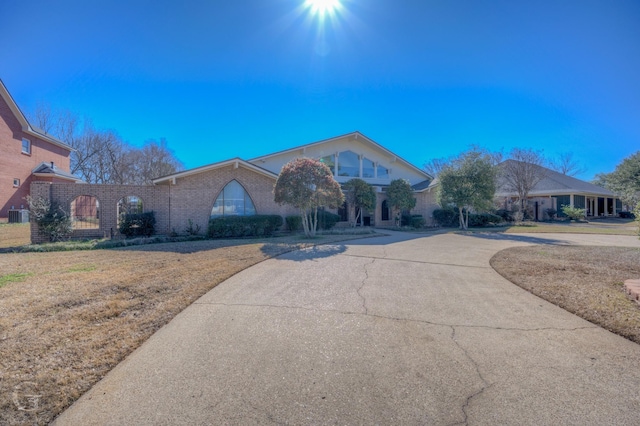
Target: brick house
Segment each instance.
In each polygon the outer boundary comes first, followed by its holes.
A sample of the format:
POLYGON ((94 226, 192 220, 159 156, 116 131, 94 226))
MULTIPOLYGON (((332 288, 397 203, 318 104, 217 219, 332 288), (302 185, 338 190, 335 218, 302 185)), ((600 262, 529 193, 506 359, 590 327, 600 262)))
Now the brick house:
MULTIPOLYGON (((431 176, 364 135, 358 131, 248 160, 237 158, 173 174, 155 179, 154 184, 158 186, 169 186, 171 203, 170 210, 171 223, 182 226, 190 220, 205 229, 210 217, 242 214, 277 214, 285 216, 298 213, 289 206, 279 206, 273 200, 273 188, 282 167, 291 160, 304 157, 322 161, 331 169, 337 182, 343 184, 352 178, 360 178, 373 186, 377 194, 377 205, 369 211, 363 211, 364 224, 374 226, 393 226, 394 219, 386 199, 385 190, 393 179, 406 179, 413 187, 417 203, 411 213, 423 215, 428 222, 436 205, 431 176)), ((344 206, 337 210, 345 226, 355 212, 344 206)))
MULTIPOLYGON (((412 186, 417 202, 411 213, 420 214, 431 224, 433 210, 437 208, 432 176, 357 131, 348 134, 247 160, 235 158, 176 173, 155 179, 153 185, 100 185, 35 182, 32 186, 32 194, 56 201, 71 214, 74 225, 74 237, 99 237, 117 235, 118 215, 125 209, 135 208, 139 211, 154 211, 157 219, 156 229, 159 234, 183 233, 189 224, 206 231, 209 218, 230 215, 273 214, 284 216, 299 214, 293 207, 274 203, 273 189, 282 166, 293 159, 302 157, 318 159, 328 165, 338 182, 342 184, 355 177, 361 178, 373 186, 377 195, 376 206, 369 211, 363 211, 364 224, 372 226, 393 226, 395 221, 384 192, 393 179, 406 179, 412 186)), ((340 226, 347 226, 355 211, 344 206, 336 211, 341 217, 340 226)), ((32 222, 32 242, 44 242, 44 237, 38 234, 37 227, 32 222)))
POLYGON ((35 181, 66 183, 76 182, 77 178, 70 174, 70 156, 72 148, 30 124, 9 93, 1 79, 0 82, 0 220, 7 220, 10 210, 27 208, 25 198, 30 192, 30 184, 35 181))

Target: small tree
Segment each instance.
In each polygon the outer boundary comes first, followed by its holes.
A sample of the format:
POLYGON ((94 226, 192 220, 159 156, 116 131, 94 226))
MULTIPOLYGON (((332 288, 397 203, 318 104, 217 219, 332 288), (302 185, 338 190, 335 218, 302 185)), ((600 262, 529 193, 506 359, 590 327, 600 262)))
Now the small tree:
POLYGON ((576 207, 572 207, 569 205, 563 205, 561 208, 562 212, 568 217, 572 220, 579 221, 579 220, 583 220, 585 217, 585 209, 577 208, 576 207))
POLYGON ((344 190, 347 203, 355 209, 354 219, 351 226, 355 227, 360 219, 361 227, 363 224, 363 219, 362 210, 364 209, 368 210, 375 207, 377 198, 374 188, 363 180, 358 178, 354 178, 345 183, 343 188, 344 190))
POLYGON ((438 194, 438 200, 443 208, 452 205, 458 210, 459 222, 459 228, 467 230, 469 223, 469 210, 484 211, 491 209, 496 187, 496 170, 492 164, 492 159, 486 152, 474 149, 462 154, 454 160, 442 170, 439 176, 440 184, 438 194))
POLYGON ((617 165, 615 171, 607 174, 600 174, 596 175, 597 183, 616 193, 624 204, 628 206, 634 206, 640 202, 640 150, 634 154, 624 159, 621 163, 617 165))
POLYGON ((335 180, 331 171, 327 166, 319 161, 307 158, 299 158, 291 161, 283 166, 274 188, 274 201, 280 205, 285 204, 291 205, 299 210, 302 220, 303 229, 306 236, 311 237, 315 236, 318 222, 318 207, 324 206, 331 208, 336 208, 344 203, 344 196, 339 184, 335 180))
MULTIPOLYGON (((401 211, 405 210, 409 210, 415 207, 416 201, 411 186, 407 180, 403 179, 396 179, 392 181, 386 191, 387 197, 387 201, 394 211, 397 219, 401 211)), ((396 221, 398 227, 400 224, 398 218, 396 221)))
POLYGON ((70 217, 59 205, 41 197, 35 197, 27 196, 26 199, 29 206, 31 217, 37 224, 40 232, 48 236, 51 242, 59 241, 69 236, 72 232, 72 223, 70 217))

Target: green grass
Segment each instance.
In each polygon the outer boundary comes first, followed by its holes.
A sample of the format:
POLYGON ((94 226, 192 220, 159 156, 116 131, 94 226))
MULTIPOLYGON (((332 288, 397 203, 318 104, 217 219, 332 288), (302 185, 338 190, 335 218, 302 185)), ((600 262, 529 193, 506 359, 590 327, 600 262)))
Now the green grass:
POLYGON ((78 265, 73 267, 66 270, 66 272, 90 272, 96 270, 96 266, 91 264, 87 265, 78 265))
POLYGON ((19 282, 24 281, 26 277, 33 275, 32 273, 12 273, 14 274, 9 274, 0 276, 0 288, 11 282, 19 282))

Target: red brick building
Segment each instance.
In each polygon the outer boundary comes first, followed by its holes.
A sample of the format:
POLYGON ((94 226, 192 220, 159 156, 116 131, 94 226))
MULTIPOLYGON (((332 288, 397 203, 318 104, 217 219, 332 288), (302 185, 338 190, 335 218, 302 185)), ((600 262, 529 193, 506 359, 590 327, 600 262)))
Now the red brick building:
POLYGON ((70 155, 72 151, 71 147, 31 125, 17 105, 0 79, 0 220, 6 220, 9 215, 9 210, 27 208, 25 197, 29 194, 31 181, 64 182, 76 182, 77 178, 70 174, 70 155))

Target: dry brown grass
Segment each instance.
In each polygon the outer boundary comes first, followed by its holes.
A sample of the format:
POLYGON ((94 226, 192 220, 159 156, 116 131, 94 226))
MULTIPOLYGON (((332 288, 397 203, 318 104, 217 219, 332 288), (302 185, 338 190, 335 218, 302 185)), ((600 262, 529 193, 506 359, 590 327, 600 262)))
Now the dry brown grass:
MULTIPOLYGON (((267 240, 205 241, 149 245, 124 249, 41 253, 0 254, 0 308, 0 424, 47 424, 157 330, 204 293, 237 272, 270 257, 312 244, 295 236, 267 240)), ((336 235, 319 238, 312 243, 326 243, 355 237, 336 235)))
POLYGON ((640 248, 606 247, 560 246, 539 245, 506 249, 496 254, 491 261, 492 267, 505 278, 532 293, 614 333, 640 344, 640 307, 626 296, 622 285, 625 279, 640 278, 640 248))
POLYGON ((25 245, 30 243, 30 223, 20 224, 14 224, 0 223, 0 248, 15 247, 25 245))

